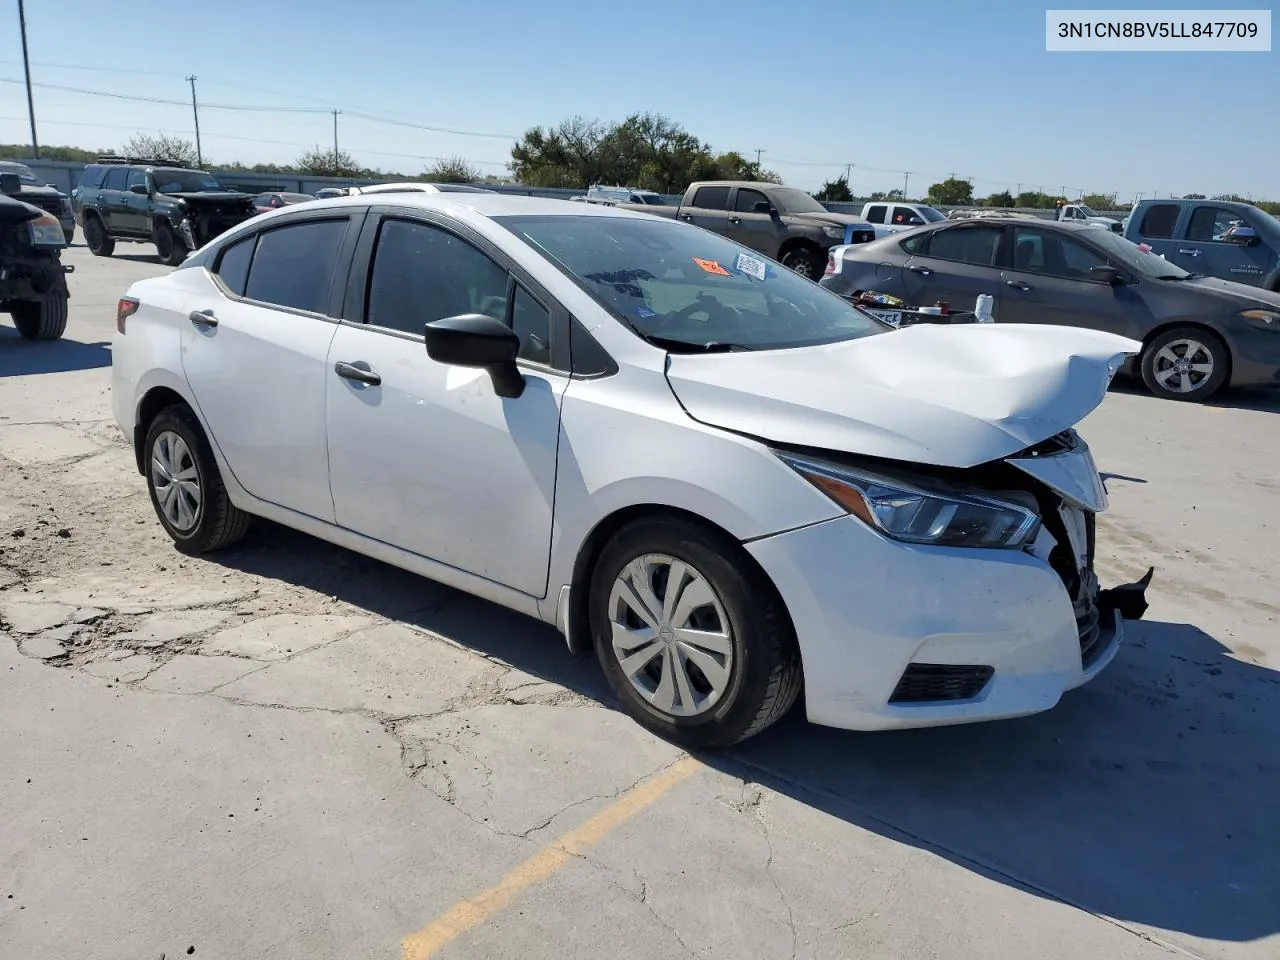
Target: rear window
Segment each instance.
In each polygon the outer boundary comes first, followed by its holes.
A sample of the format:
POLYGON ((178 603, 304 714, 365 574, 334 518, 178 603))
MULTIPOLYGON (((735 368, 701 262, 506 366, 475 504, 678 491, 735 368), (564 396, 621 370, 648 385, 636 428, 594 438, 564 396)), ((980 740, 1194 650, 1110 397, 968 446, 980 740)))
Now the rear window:
POLYGON ((95 189, 101 186, 106 173, 106 168, 98 165, 90 165, 84 169, 80 183, 80 188, 86 188, 95 189))
POLYGON ((111 190, 123 190, 125 186, 128 169, 121 167, 113 167, 108 169, 103 182, 103 188, 111 190))
POLYGON ((691 206, 704 209, 723 210, 728 209, 729 187, 701 187, 696 192, 691 206))
POLYGON ((873 205, 867 209, 865 216, 866 221, 875 224, 884 224, 887 207, 883 205, 873 205))
POLYGON ((258 235, 254 234, 225 248, 219 256, 217 264, 213 272, 230 291, 238 296, 244 296, 252 255, 258 235))
POLYGON ((1139 229, 1142 236, 1154 238, 1172 238, 1179 214, 1179 206, 1171 204, 1157 204, 1148 208, 1144 215, 1139 229))
POLYGON ((245 294, 249 299, 315 313, 326 313, 329 290, 348 220, 344 219, 312 221, 294 224, 263 232, 260 237, 245 287, 245 294))

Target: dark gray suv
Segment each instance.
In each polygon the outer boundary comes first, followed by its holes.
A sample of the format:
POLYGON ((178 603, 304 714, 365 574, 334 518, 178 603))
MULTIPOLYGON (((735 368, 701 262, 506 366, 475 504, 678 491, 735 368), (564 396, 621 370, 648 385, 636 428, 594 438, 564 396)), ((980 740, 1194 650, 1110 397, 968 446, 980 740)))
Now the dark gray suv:
POLYGON ((1280 294, 1190 272, 1116 234, 1091 225, 1008 218, 993 218, 930 225, 873 242, 834 249, 821 285, 843 296, 867 290, 891 294, 917 306, 944 301, 959 309, 972 309, 978 294, 992 295, 996 322, 1080 326, 1117 333, 1142 342, 1145 350, 1130 365, 1156 395, 1184 400, 1203 401, 1224 385, 1280 385, 1280 294))

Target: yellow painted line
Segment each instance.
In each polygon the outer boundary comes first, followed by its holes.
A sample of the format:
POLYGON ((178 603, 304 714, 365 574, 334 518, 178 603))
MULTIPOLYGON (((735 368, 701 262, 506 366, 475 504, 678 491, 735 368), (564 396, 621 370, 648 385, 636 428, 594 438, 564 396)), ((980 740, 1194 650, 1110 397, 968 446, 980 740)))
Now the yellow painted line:
POLYGON ((686 756, 630 789, 583 824, 554 841, 504 876, 497 885, 472 898, 458 903, 435 921, 402 941, 402 960, 427 960, 449 943, 505 908, 526 890, 553 875, 573 856, 600 841, 616 828, 659 799, 673 787, 702 766, 694 757, 686 756))

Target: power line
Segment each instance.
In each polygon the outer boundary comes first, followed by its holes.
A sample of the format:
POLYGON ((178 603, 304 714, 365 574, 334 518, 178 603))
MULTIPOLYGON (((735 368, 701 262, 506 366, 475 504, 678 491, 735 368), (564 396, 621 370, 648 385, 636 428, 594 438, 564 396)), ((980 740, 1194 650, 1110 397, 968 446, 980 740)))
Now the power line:
MULTIPOLYGON (((135 94, 125 94, 45 83, 32 83, 34 87, 123 100, 167 105, 186 106, 186 101, 135 94)), ((296 113, 328 113, 326 109, 321 108, 278 106, 238 105, 207 103, 203 105, 208 109, 221 109, 235 111, 281 112, 296 113)), ((19 84, 24 81, 0 77, 0 82, 19 84)))

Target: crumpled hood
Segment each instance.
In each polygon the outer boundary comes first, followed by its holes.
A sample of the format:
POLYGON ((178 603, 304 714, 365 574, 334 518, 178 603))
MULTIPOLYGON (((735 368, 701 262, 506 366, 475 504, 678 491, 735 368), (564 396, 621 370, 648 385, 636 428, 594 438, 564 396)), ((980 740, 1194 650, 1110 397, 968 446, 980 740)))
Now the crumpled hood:
POLYGON ((253 195, 237 192, 224 191, 218 192, 174 192, 164 193, 163 196, 201 203, 207 202, 212 204, 227 205, 242 203, 252 200, 253 195))
POLYGON ((672 354, 668 360, 667 378, 683 407, 698 421, 773 442, 938 466, 967 467, 1009 456, 1075 425, 1102 402, 1110 380, 1127 355, 1141 351, 1139 342, 1097 331, 1048 325, 960 324, 922 325, 831 345, 785 350, 715 354, 672 354))

